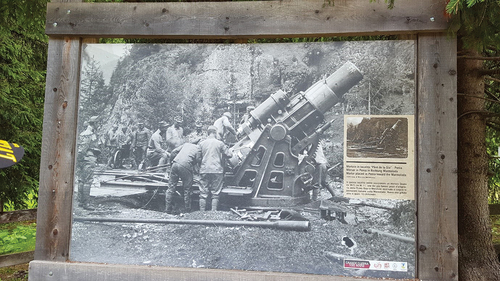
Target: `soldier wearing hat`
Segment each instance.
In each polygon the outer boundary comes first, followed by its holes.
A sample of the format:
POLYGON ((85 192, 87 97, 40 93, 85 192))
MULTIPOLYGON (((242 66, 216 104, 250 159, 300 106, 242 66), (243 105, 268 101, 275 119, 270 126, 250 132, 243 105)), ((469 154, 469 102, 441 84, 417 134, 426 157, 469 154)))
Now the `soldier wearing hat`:
POLYGON ((139 168, 143 168, 144 166, 144 162, 146 158, 146 153, 148 145, 148 141, 150 140, 151 136, 151 131, 147 128, 145 127, 144 122, 140 121, 139 123, 138 121, 138 128, 135 132, 132 145, 136 162, 137 163, 139 164, 139 168))
POLYGON ((106 135, 106 139, 105 144, 107 148, 109 155, 107 164, 108 168, 115 168, 114 166, 113 159, 114 155, 118 149, 119 145, 118 140, 120 132, 118 130, 118 125, 116 124, 115 123, 106 135))
POLYGON ((182 125, 183 120, 181 116, 176 116, 174 119, 174 124, 168 128, 166 134, 166 138, 168 149, 168 151, 171 151, 184 143, 184 141, 183 137, 184 131, 181 125, 182 125))
POLYGON ((189 133, 187 137, 187 141, 192 143, 197 140, 201 141, 202 140, 206 139, 207 136, 205 132, 203 132, 203 125, 200 121, 196 121, 195 124, 195 129, 191 132, 189 133))
POLYGON ((229 132, 235 136, 238 134, 231 124, 230 119, 232 118, 232 114, 229 112, 224 112, 222 116, 214 122, 213 126, 217 129, 216 137, 219 141, 220 140, 224 141, 224 138, 227 132, 229 132))
POLYGON ((154 166, 157 162, 159 166, 164 165, 167 161, 169 157, 169 153, 167 151, 166 136, 166 132, 168 128, 168 124, 164 121, 159 121, 159 127, 151 137, 148 143, 147 154, 147 159, 150 164, 154 166))
POLYGON ((224 143, 216 138, 217 130, 216 126, 210 126, 207 131, 208 135, 207 139, 199 143, 201 151, 202 158, 200 166, 200 199, 199 197, 200 210, 203 211, 206 209, 206 201, 209 196, 211 196, 212 210, 217 210, 218 208, 219 196, 222 189, 224 165, 224 158, 232 158, 232 153, 224 143))
POLYGON ((94 170, 97 165, 97 158, 101 152, 97 147, 97 139, 96 132, 95 134, 98 116, 93 116, 87 121, 88 125, 85 131, 82 132, 79 136, 77 150, 77 165, 78 187, 78 205, 86 209, 90 209, 89 203, 90 199, 90 191, 94 175, 94 170))
POLYGON ((244 115, 243 115, 241 120, 240 121, 240 125, 245 123, 246 122, 247 122, 251 115, 250 114, 251 111, 255 109, 255 107, 250 105, 246 107, 246 111, 244 115))
POLYGON ((177 184, 180 179, 182 182, 182 190, 184 206, 179 209, 181 213, 191 211, 191 203, 192 185, 194 174, 198 172, 201 159, 201 152, 200 148, 197 144, 199 140, 193 140, 193 142, 187 142, 176 148, 172 151, 170 157, 172 164, 169 181, 169 186, 165 194, 166 212, 170 214, 174 213, 173 206, 173 197, 177 189, 177 184))

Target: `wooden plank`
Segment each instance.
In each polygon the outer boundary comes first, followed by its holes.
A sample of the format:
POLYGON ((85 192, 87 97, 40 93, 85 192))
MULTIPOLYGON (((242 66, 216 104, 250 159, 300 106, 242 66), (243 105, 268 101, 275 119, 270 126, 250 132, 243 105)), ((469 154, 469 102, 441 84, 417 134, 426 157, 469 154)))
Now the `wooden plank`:
POLYGON ((0 216, 0 224, 3 223, 18 222, 25 221, 36 220, 37 213, 37 209, 31 209, 27 210, 20 210, 8 212, 1 213, 0 216))
POLYGON ((418 32, 444 32, 449 25, 443 15, 445 1, 424 0, 420 1, 397 1, 394 9, 388 10, 385 1, 349 0, 338 0, 331 4, 324 0, 282 0, 275 1, 211 2, 129 3, 48 3, 46 27, 46 33, 51 36, 114 37, 194 38, 224 38, 287 37, 393 34, 414 34, 418 32))
POLYGON ((129 265, 98 264, 82 263, 68 263, 39 261, 35 261, 30 262, 29 271, 29 280, 51 281, 56 280, 87 281, 109 281, 113 280, 130 281, 173 281, 186 280, 195 281, 199 280, 208 281, 248 281, 252 280, 281 281, 329 281, 333 280, 346 281, 357 281, 362 280, 371 281, 380 280, 380 279, 344 277, 336 277, 324 275, 296 274, 268 272, 206 269, 157 267, 129 265))
MULTIPOLYGON (((49 39, 44 115, 41 163, 40 171, 39 202, 37 221, 37 237, 35 255, 35 259, 46 260, 64 261, 68 258, 71 227, 71 220, 75 151, 77 113, 81 39, 77 37, 68 37, 60 39, 49 39)), ((51 2, 82 2, 82 0, 55 0, 51 2)))
POLYGON ((73 171, 75 156, 75 150, 79 73, 80 52, 81 44, 79 38, 66 38, 64 39, 50 39, 48 51, 48 68, 47 72, 42 143, 42 149, 40 173, 39 202, 37 221, 37 237, 35 255, 35 259, 64 261, 68 257, 71 226, 71 220, 73 184, 73 171))
POLYGON ((422 280, 458 280, 458 239, 457 216, 458 212, 457 203, 457 122, 456 46, 456 39, 448 37, 444 34, 420 34, 418 38, 418 168, 418 270, 418 277, 422 280))
POLYGON ((28 263, 34 259, 34 251, 27 251, 29 252, 24 252, 6 255, 0 255, 0 268, 5 267, 7 267, 15 265, 28 263))

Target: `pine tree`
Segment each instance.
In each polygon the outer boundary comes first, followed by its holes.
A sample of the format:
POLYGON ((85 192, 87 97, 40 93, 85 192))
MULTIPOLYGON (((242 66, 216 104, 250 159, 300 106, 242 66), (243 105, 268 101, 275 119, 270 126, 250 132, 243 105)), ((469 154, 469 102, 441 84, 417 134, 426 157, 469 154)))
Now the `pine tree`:
MULTIPOLYGON (((496 54, 500 47, 500 39, 498 35, 500 31, 500 0, 450 0, 447 6, 447 12, 452 15, 451 26, 457 30, 458 40, 458 95, 458 198, 459 212, 458 216, 459 228, 459 279, 464 280, 500 280, 500 265, 492 244, 488 205, 488 158, 486 146, 486 124, 495 125, 495 120, 490 118, 490 112, 486 111, 485 86, 485 74, 498 75, 498 65, 492 64, 486 65, 483 61, 493 61, 492 54, 496 54), (484 68, 489 66, 497 69, 492 71, 484 68)), ((500 92, 493 93, 491 87, 487 98, 499 99, 500 92)))
POLYGON ((96 116, 101 114, 109 101, 110 95, 106 88, 105 83, 104 76, 99 63, 94 58, 90 58, 87 63, 83 68, 81 75, 82 78, 80 84, 80 96, 79 107, 86 110, 80 110, 79 120, 89 120, 91 116, 96 116))
POLYGON ((16 1, 0 0, 0 139, 19 144, 25 148, 25 155, 19 163, 8 168, 0 170, 0 200, 16 209, 29 207, 26 201, 30 193, 37 194, 42 132, 43 109, 45 82, 45 73, 47 57, 47 38, 44 33, 46 4, 49 0, 22 0, 16 1))

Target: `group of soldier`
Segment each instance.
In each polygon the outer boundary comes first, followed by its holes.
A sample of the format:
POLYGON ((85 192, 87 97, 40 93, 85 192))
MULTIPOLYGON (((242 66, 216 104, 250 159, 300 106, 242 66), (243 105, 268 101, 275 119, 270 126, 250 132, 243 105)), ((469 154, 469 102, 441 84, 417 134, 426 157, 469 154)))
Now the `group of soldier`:
MULTIPOLYGON (((119 168, 114 161, 113 155, 126 144, 131 153, 129 159, 134 169, 162 172, 167 172, 166 166, 170 166, 169 182, 165 197, 166 213, 189 212, 191 209, 191 203, 192 185, 194 176, 198 176, 200 183, 200 210, 206 210, 208 199, 212 210, 218 210, 219 198, 222 187, 224 164, 224 159, 233 156, 224 140, 226 133, 236 135, 236 131, 231 124, 230 120, 232 116, 230 112, 226 112, 204 131, 200 123, 196 122, 194 131, 187 133, 182 126, 183 121, 181 116, 176 117, 172 125, 164 121, 158 122, 158 128, 153 134, 142 122, 138 122, 136 128, 129 130, 125 125, 120 131, 115 124, 106 135, 105 143, 110 155, 106 165, 110 168, 119 168), (177 191, 177 184, 181 180, 184 204, 177 210, 173 209, 173 198, 177 191)), ((93 171, 97 164, 97 159, 101 152, 98 146, 99 141, 96 135, 96 128, 97 116, 90 117, 86 130, 80 134, 78 148, 78 160, 77 165, 79 182, 78 187, 78 193, 79 205, 85 208, 89 208, 90 189, 93 179, 93 171)))
MULTIPOLYGON (((225 159, 233 157, 225 141, 226 135, 231 134, 237 137, 237 133, 231 124, 230 120, 232 116, 230 112, 226 112, 204 131, 199 121, 195 125, 195 131, 184 130, 182 116, 175 117, 172 126, 163 120, 158 123, 158 129, 153 133, 140 121, 135 128, 129 130, 125 126, 120 133, 117 126, 113 126, 106 136, 106 145, 112 153, 107 163, 109 168, 118 168, 113 161, 113 154, 124 145, 128 146, 131 152, 130 157, 133 168, 137 168, 142 171, 165 172, 165 178, 169 179, 168 188, 165 194, 165 212, 170 213, 182 213, 191 211, 192 186, 194 177, 199 177, 199 210, 206 210, 207 205, 211 205, 211 210, 218 210, 219 200, 223 184, 223 176, 225 159), (174 195, 180 192, 183 202, 180 207, 174 210, 174 195), (182 186, 178 186, 178 181, 182 181, 182 186)), ((89 119, 87 129, 80 134, 78 150, 78 160, 77 165, 79 182, 78 189, 80 206, 87 207, 93 177, 93 173, 100 151, 97 146, 98 141, 95 132, 96 116, 89 119)), ((334 192, 327 182, 327 162, 322 149, 321 141, 314 156, 316 165, 313 182, 312 199, 317 201, 320 188, 326 188, 334 196, 334 192)), ((254 107, 249 107, 241 122, 245 122, 254 107)))

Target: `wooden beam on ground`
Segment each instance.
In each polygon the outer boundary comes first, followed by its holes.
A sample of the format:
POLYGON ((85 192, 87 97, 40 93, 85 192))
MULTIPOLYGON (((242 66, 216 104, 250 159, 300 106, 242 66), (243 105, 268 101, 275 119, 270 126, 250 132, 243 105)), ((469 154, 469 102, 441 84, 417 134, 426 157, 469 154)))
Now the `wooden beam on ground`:
POLYGON ((458 280, 458 251, 457 160, 457 112, 456 39, 447 37, 446 34, 419 34, 418 41, 418 102, 418 143, 417 147, 418 163, 418 225, 418 240, 417 244, 418 256, 418 279, 423 280, 458 280))
POLYGON ((0 214, 0 224, 3 223, 17 222, 26 221, 36 220, 37 214, 37 209, 30 209, 28 210, 20 210, 1 213, 0 214))
POLYGON ((445 1, 422 0, 418 1, 397 1, 394 9, 389 10, 385 1, 351 0, 347 1, 343 0, 330 1, 320 0, 283 0, 277 1, 199 2, 123 3, 48 3, 46 26, 46 33, 50 36, 113 37, 195 38, 199 39, 210 38, 255 38, 345 36, 367 35, 414 34, 421 32, 444 32, 448 27, 447 20, 444 16, 445 1))
POLYGON ((13 266, 15 265, 28 263, 34 259, 34 251, 30 251, 28 252, 24 252, 12 254, 4 255, 0 255, 0 268, 5 267, 13 266))

